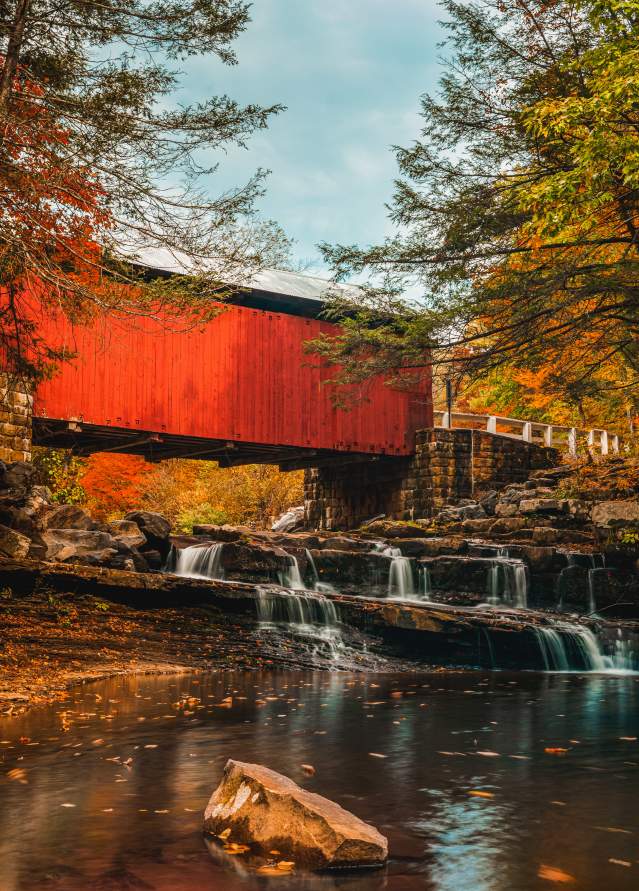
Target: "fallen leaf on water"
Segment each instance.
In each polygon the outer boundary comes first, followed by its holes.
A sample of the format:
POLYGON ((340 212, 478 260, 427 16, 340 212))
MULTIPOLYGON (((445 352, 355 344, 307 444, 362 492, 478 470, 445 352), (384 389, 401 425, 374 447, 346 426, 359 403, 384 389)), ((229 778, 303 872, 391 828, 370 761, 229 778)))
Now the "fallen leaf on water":
POLYGON ((18 782, 22 784, 26 784, 29 782, 26 778, 26 771, 21 768, 16 768, 11 770, 7 773, 7 777, 12 780, 18 782))
POLYGON ((257 873, 265 875, 281 875, 281 871, 274 865, 265 865, 258 868, 257 873))
POLYGON ((159 814, 165 814, 169 813, 169 810, 167 809, 158 809, 154 810, 154 813, 159 814))
POLYGON ((560 883, 572 883, 576 881, 575 877, 558 868, 542 864, 539 868, 538 873, 538 877, 549 881, 560 883))
POLYGON ((70 808, 75 808, 76 806, 75 804, 71 803, 64 803, 60 805, 61 807, 70 808))
POLYGON ((569 751, 567 748, 557 747, 545 747, 544 752, 548 754, 559 755, 565 755, 569 751))
POLYGON ((280 855, 280 851, 275 849, 270 851, 269 850, 269 854, 273 856, 278 856, 280 855))
POLYGON ((631 867, 631 862, 614 858, 609 858, 610 863, 626 867, 631 867))
POLYGON ((486 791, 478 790, 471 790, 467 793, 471 796, 490 799, 494 797, 494 793, 486 791))
POLYGON ((277 869, 281 871, 290 871, 294 868, 295 864, 293 861, 279 861, 277 864, 277 869))
POLYGON ((301 767, 302 771, 306 774, 310 776, 314 776, 316 772, 315 767, 309 764, 302 764, 301 767))
POLYGON ((154 749, 158 747, 157 744, 147 744, 143 747, 146 749, 154 749))
POLYGON ((594 828, 601 831, 605 831, 607 832, 614 833, 629 834, 627 835, 634 834, 629 830, 615 827, 611 827, 595 826, 594 828))
POLYGON ((234 856, 243 854, 249 851, 250 847, 246 845, 241 844, 232 842, 229 842, 224 845, 224 851, 230 855, 234 856))
POLYGON ((225 840, 228 839, 231 833, 231 829, 230 827, 226 829, 223 832, 219 833, 217 837, 221 839, 221 840, 225 840))
POLYGON ((500 753, 488 750, 483 750, 485 751, 477 751, 476 754, 477 754, 484 757, 499 757, 500 753))
POLYGON ((387 758, 387 756, 383 754, 372 752, 371 752, 368 754, 372 757, 379 758, 387 758))
POLYGON ((619 738, 619 739, 623 741, 637 741, 638 737, 634 736, 623 736, 619 738))

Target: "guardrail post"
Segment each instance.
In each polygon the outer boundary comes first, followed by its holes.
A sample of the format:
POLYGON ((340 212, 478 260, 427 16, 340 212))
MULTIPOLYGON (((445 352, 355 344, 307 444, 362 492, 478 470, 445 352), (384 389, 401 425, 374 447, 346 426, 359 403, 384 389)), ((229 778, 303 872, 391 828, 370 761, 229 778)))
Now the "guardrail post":
POLYGON ((524 422, 522 430, 522 439, 527 442, 532 442, 533 437, 532 434, 532 422, 524 422))
POLYGON ((446 428, 450 428, 451 426, 451 418, 449 413, 444 411, 442 419, 442 427, 446 428))
POLYGON ((569 430, 568 440, 569 452, 571 456, 576 457, 577 455, 577 429, 573 427, 569 430))
POLYGON ((600 438, 601 453, 603 457, 608 454, 609 450, 609 445, 608 430, 601 431, 600 438))
POLYGON ((544 434, 544 444, 548 447, 552 447, 553 443, 553 426, 549 425, 545 427, 544 434))
POLYGON ((615 435, 612 436, 612 450, 614 454, 619 454, 619 436, 615 434, 615 435))
POLYGON ((496 416, 489 416, 487 420, 487 424, 486 428, 487 432, 495 434, 497 433, 497 420, 496 416))
POLYGON ((594 452, 595 446, 595 430, 589 430, 587 437, 587 445, 588 449, 591 453, 594 452))

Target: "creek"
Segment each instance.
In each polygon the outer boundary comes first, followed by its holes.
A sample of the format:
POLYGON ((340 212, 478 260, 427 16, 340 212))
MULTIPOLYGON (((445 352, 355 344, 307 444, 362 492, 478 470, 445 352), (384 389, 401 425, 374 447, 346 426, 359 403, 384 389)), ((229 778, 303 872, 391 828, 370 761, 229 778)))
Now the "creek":
POLYGON ((533 891, 551 885, 542 876, 569 876, 580 891, 634 891, 638 884, 636 798, 639 769, 637 722, 639 680, 634 676, 475 672, 380 674, 280 671, 119 678, 76 689, 68 699, 1 722, 0 887, 5 891, 114 891, 121 889, 247 891, 273 886, 288 891, 462 891, 533 891), (311 876, 299 873, 275 879, 255 875, 246 857, 225 857, 216 844, 201 835, 202 813, 228 757, 262 763, 338 802, 388 835, 391 857, 382 872, 311 876), (305 775, 301 764, 313 764, 315 776, 305 775))

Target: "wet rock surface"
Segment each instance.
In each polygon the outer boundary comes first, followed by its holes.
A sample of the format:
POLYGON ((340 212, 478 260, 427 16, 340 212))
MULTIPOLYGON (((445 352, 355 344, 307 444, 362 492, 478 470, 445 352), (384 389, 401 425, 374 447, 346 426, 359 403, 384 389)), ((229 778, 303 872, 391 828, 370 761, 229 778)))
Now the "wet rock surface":
POLYGON ((207 832, 232 843, 254 846, 265 853, 277 850, 282 859, 310 869, 378 867, 383 865, 388 856, 388 841, 379 831, 329 799, 301 788, 290 779, 261 765, 231 760, 226 764, 221 782, 209 801, 204 817, 204 827, 207 832))

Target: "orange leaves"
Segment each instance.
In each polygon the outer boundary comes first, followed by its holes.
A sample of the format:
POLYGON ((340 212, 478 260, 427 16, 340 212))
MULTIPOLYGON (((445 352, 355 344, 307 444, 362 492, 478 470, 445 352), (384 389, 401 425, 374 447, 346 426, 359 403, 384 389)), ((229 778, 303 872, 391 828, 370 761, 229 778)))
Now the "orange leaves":
POLYGON ((539 866, 538 874, 539 878, 556 883, 570 884, 576 881, 575 877, 558 868, 543 864, 539 866))
POLYGON ((121 515, 140 505, 146 477, 154 471, 154 467, 140 457, 131 455, 120 455, 104 453, 98 453, 87 459, 87 468, 81 479, 81 485, 86 493, 90 510, 100 520, 116 514, 121 515))

